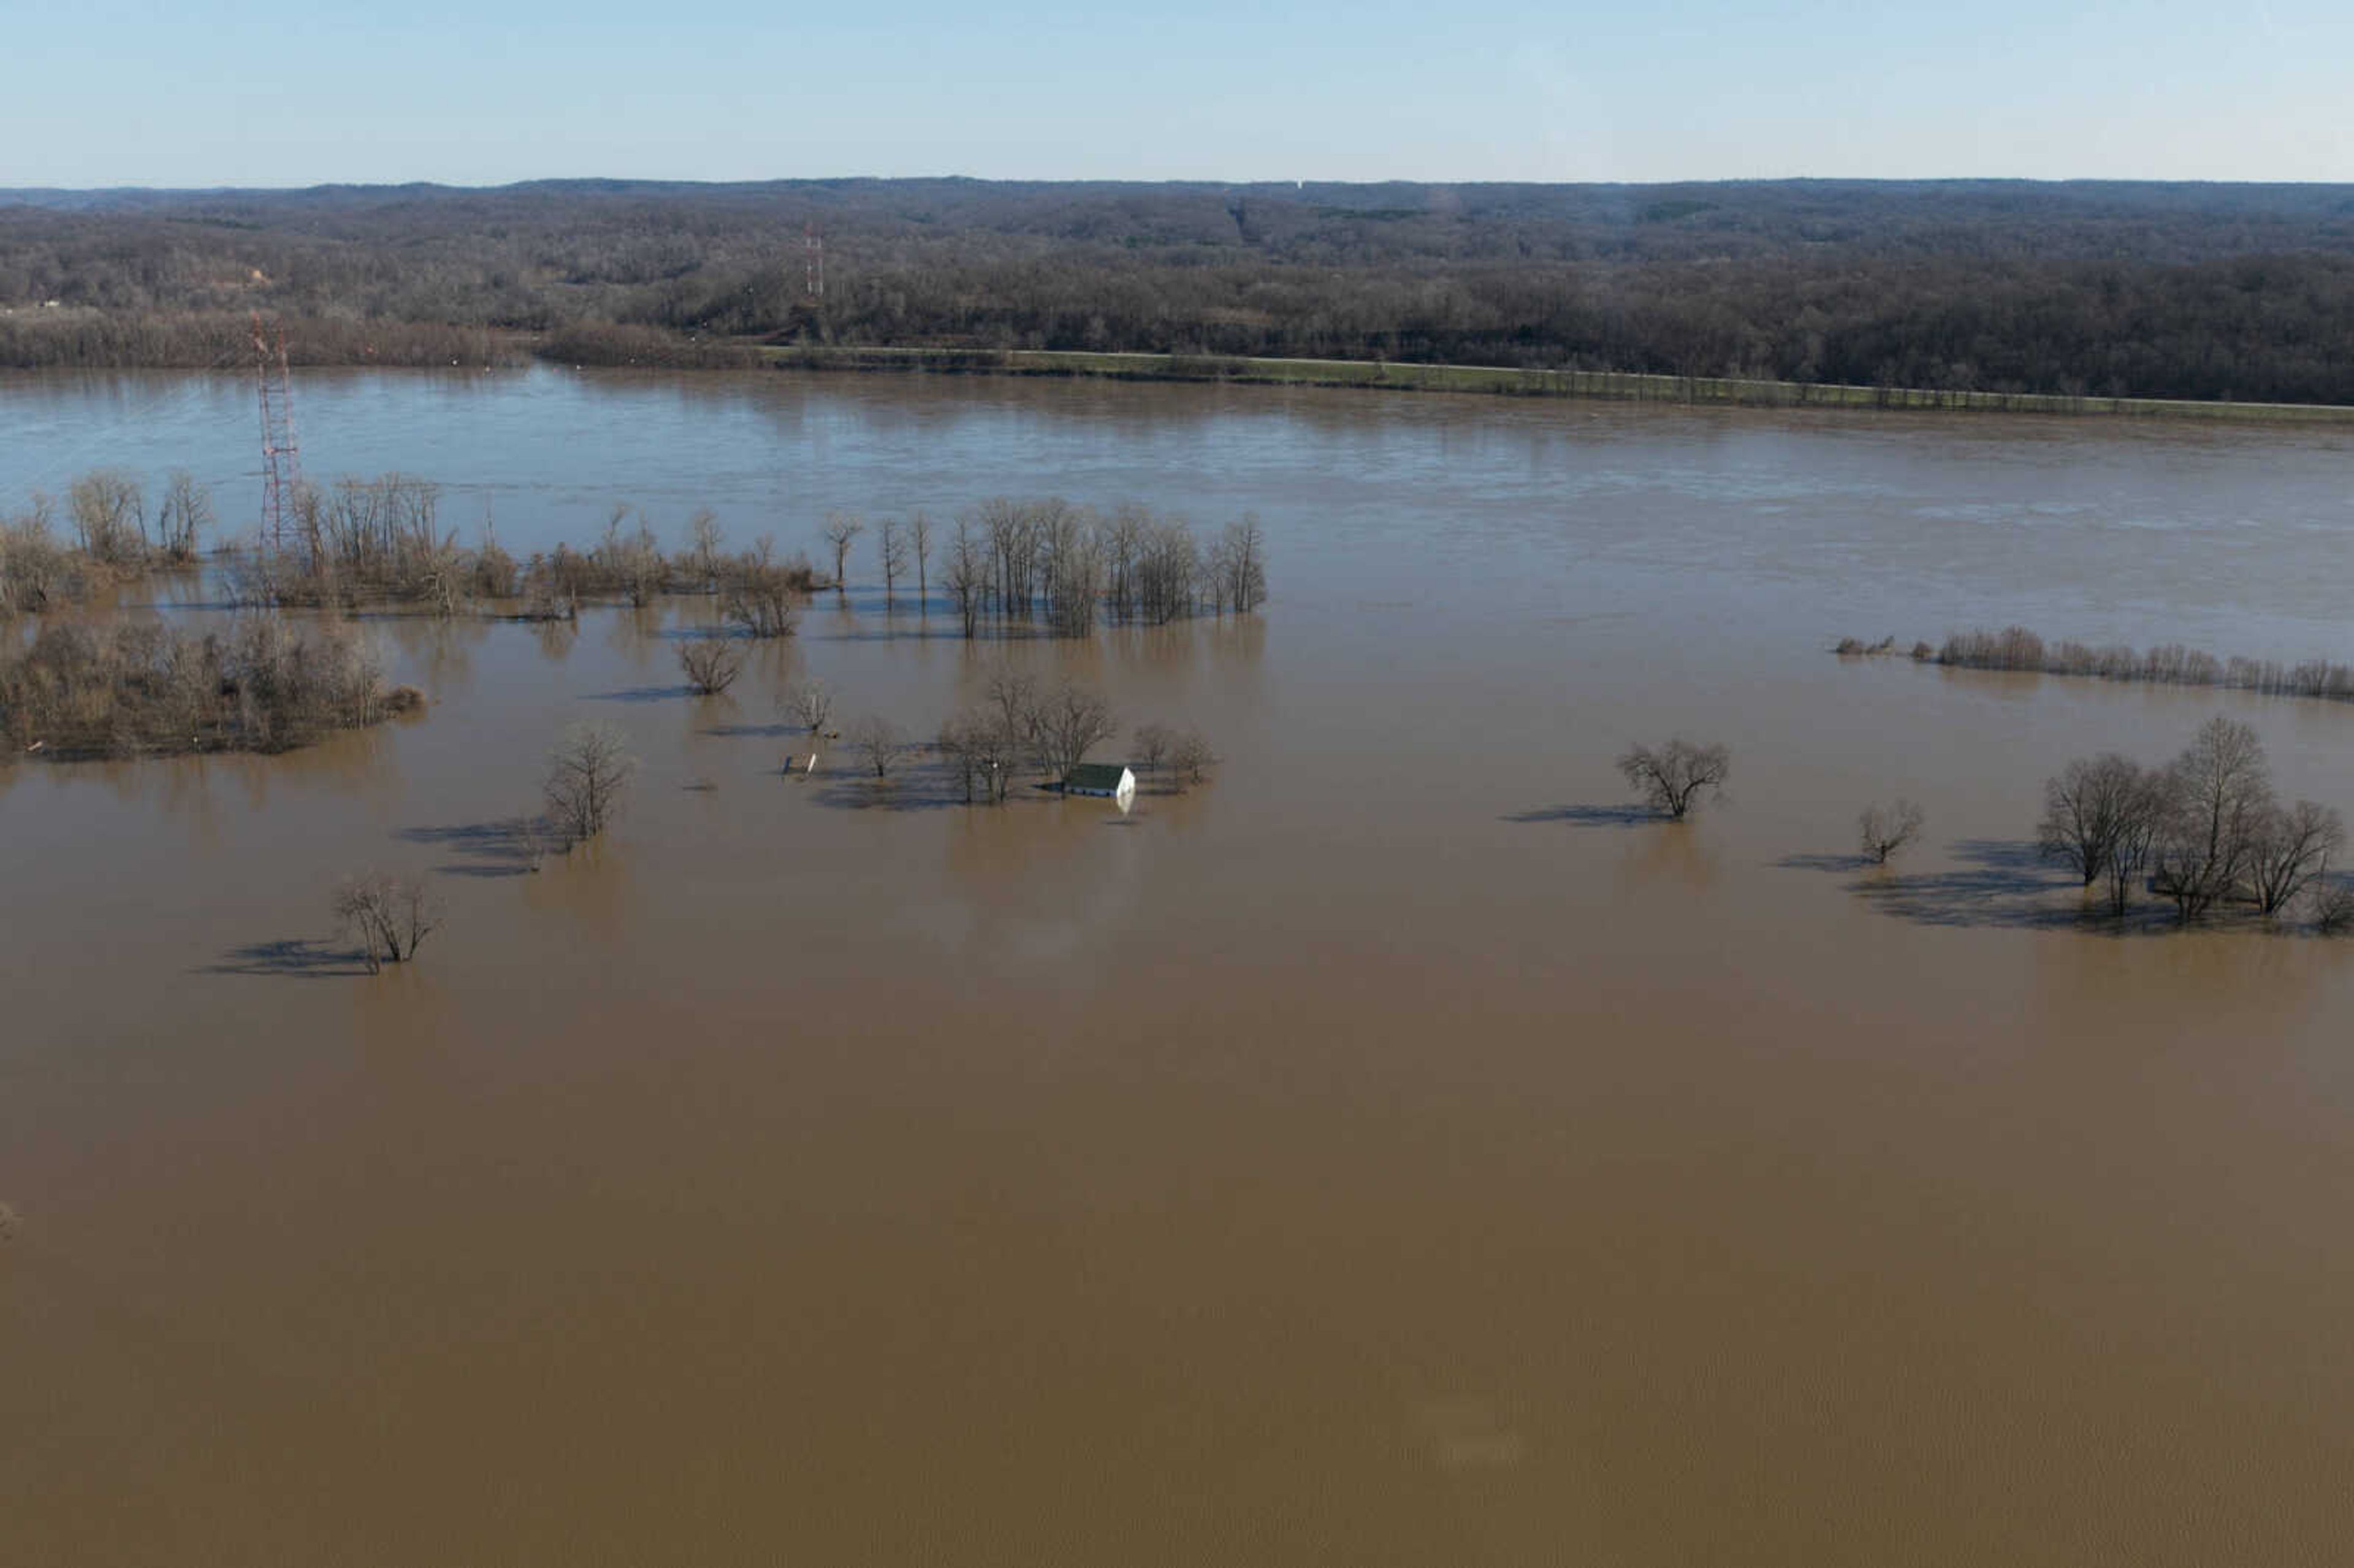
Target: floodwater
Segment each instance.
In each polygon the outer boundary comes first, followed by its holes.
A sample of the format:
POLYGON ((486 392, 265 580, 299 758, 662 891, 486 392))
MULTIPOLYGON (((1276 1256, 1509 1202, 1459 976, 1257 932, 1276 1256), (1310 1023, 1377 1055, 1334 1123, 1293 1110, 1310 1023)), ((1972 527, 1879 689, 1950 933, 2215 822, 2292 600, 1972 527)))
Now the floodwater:
MULTIPOLYGON (((953 513, 998 493, 1263 519, 1274 595, 1261 618, 1052 642, 961 644, 942 614, 884 607, 870 556, 725 699, 684 695, 672 649, 705 607, 589 613, 574 634, 397 619, 371 622, 427 715, 281 758, 0 768, 0 1559, 14 1563, 2325 1564, 2353 1550, 2354 943, 2250 933, 2098 935, 2025 852, 2043 779, 2070 757, 2113 747, 2160 758, 2217 710, 2257 726, 2284 789, 2354 810, 2354 709, 1833 660, 1837 635, 1931 637, 1979 622, 2280 658, 2347 658, 2354 434, 2097 423, 1679 411, 1272 390, 768 376, 637 378, 550 373, 305 378, 298 392, 312 472, 413 471, 444 482, 444 520, 523 548, 595 533, 615 500, 811 549, 824 511, 953 513), (839 759, 789 783, 772 695, 804 673, 924 734, 1005 659, 1099 683, 1124 716, 1198 725, 1224 760, 1193 793, 965 810, 920 766, 877 792, 839 759), (524 874, 497 825, 530 805, 546 743, 577 717, 620 724, 642 759, 628 818, 598 851, 524 874), (337 874, 370 865, 429 874, 450 916, 416 967, 370 979, 339 956, 325 906, 337 874), (1733 747, 1732 798, 1684 827, 1628 822, 1613 756, 1676 733, 1733 747), (1903 793, 1927 808, 1927 842, 1887 874, 1850 863, 1856 811, 1903 793)), ((0 505, 105 461, 196 471, 235 520, 257 503, 243 381, 0 379, 0 505)))

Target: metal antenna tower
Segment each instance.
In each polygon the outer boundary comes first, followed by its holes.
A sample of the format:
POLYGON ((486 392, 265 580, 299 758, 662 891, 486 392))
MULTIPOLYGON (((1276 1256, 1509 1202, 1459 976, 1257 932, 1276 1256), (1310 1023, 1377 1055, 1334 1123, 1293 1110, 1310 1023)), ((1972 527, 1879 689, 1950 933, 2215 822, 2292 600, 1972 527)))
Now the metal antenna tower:
POLYGON ((259 311, 252 314, 252 335, 260 410, 265 487, 261 524, 263 546, 275 556, 286 549, 286 511, 300 480, 299 454, 294 426, 289 370, 282 327, 266 328, 259 311))
POLYGON ((824 278, 822 239, 812 220, 804 227, 805 292, 810 299, 822 301, 824 291, 824 278))

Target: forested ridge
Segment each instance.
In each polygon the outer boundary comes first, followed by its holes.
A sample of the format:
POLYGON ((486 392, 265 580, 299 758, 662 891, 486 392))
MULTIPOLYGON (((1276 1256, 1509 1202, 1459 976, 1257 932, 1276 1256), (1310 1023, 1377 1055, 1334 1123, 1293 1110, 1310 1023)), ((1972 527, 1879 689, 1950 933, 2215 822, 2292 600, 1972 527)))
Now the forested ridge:
POLYGON ((249 311, 282 317, 295 358, 313 363, 716 358, 723 341, 1101 350, 1424 361, 2063 394, 2354 404, 2354 186, 2014 182, 1770 182, 1668 185, 1054 184, 856 179, 718 185, 575 180, 484 189, 334 186, 295 191, 0 191, 0 365, 207 365, 236 356, 249 311), (823 237, 824 294, 810 294, 804 233, 823 237))

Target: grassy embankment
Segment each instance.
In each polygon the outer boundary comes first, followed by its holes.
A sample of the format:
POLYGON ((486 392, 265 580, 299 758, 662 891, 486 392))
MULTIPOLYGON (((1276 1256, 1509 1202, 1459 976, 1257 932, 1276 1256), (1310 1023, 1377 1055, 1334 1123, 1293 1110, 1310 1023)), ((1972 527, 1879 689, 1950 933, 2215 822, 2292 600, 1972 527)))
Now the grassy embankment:
POLYGON ((794 345, 765 348, 768 362, 788 368, 1097 377, 1128 380, 1215 382, 1754 407, 1956 411, 2197 418, 2236 423, 2354 423, 2354 407, 2200 401, 1882 387, 1734 378, 1403 363, 1060 351, 794 345))

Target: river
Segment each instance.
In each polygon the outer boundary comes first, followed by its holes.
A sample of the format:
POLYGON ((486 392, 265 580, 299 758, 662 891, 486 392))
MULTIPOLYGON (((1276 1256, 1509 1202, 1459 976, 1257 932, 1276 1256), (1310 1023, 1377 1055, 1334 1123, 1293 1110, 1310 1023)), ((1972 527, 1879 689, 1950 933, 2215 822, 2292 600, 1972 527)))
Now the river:
MULTIPOLYGON (((387 1563, 2328 1563, 2354 1539, 2354 945, 2304 935, 2087 927, 2030 850, 2044 778, 2105 747, 2162 760, 2217 711, 2257 727, 2283 791, 2354 810, 2354 711, 2338 705, 1833 659, 1832 641, 2020 621, 2049 634, 2347 662, 2354 432, 1978 417, 1776 414, 1259 388, 772 374, 306 374, 296 388, 307 471, 435 478, 446 524, 527 552, 639 505, 674 546, 692 510, 815 556, 825 513, 954 514, 999 493, 1262 520, 1273 596, 1259 617, 968 646, 938 606, 885 605, 871 553, 722 699, 686 695, 672 652, 707 605, 588 612, 575 634, 486 620, 369 620, 427 715, 281 758, 0 767, 0 1194, 18 1217, 0 1261, 0 1556, 28 1564, 387 1563), (1008 662, 1102 687, 1124 718, 1197 725, 1221 758, 1206 786, 1136 801, 954 805, 920 767, 876 790, 838 760, 788 783, 774 694, 805 674, 923 735, 1008 662), (498 824, 532 805, 546 745, 578 717, 621 725, 641 763, 612 841, 528 874, 503 853, 498 824), (334 955, 328 889, 367 865, 428 876, 450 912, 419 963, 370 978, 334 955), (1731 747, 1730 798, 1676 827, 1629 820, 1614 757, 1675 734, 1731 747), (1851 863, 1856 812, 1903 794, 1927 810, 1925 842, 1885 874, 1851 863)), ((196 472, 235 525, 258 509, 258 423, 241 377, 0 377, 0 510, 99 464, 196 472)))

